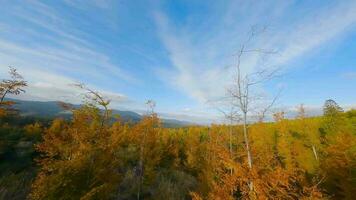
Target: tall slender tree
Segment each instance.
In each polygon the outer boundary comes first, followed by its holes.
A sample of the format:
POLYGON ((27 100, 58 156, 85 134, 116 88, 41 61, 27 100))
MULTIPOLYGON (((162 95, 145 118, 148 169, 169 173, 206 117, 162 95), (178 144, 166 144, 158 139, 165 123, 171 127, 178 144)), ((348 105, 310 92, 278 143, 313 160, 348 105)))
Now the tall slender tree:
MULTIPOLYGON (((249 43, 255 38, 257 34, 263 32, 265 28, 258 30, 253 27, 248 38, 241 46, 236 55, 236 63, 234 67, 235 71, 233 79, 233 84, 228 90, 228 95, 233 98, 233 105, 241 111, 243 130, 243 134, 247 159, 248 166, 251 171, 253 164, 253 160, 248 133, 248 117, 252 110, 255 103, 261 100, 261 95, 253 94, 254 86, 260 85, 274 77, 277 71, 278 70, 273 70, 263 69, 253 73, 242 72, 242 60, 243 56, 250 53, 265 54, 274 54, 275 52, 271 50, 262 49, 254 48, 252 49, 248 48, 249 43)), ((251 180, 249 183, 249 187, 252 192, 253 189, 253 183, 251 180)))

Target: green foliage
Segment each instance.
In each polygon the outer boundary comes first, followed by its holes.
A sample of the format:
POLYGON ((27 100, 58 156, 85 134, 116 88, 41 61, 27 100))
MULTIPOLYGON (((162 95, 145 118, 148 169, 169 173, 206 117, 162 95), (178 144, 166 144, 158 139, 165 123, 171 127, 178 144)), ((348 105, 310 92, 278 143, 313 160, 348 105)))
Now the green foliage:
POLYGON ((336 134, 339 132, 345 132, 345 128, 347 128, 348 124, 347 125, 346 120, 343 109, 334 101, 332 100, 327 100, 324 105, 323 112, 324 110, 324 121, 322 127, 323 131, 328 134, 336 134))

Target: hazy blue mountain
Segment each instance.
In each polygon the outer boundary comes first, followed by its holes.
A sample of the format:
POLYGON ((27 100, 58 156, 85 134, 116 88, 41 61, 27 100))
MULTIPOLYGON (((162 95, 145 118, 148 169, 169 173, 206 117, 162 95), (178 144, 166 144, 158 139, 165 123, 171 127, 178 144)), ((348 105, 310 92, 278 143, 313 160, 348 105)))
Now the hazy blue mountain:
POLYGON ((54 117, 61 116, 70 115, 70 113, 66 112, 59 104, 59 102, 55 101, 42 102, 38 101, 26 101, 14 99, 7 99, 16 102, 16 103, 13 107, 18 110, 19 110, 21 115, 26 116, 50 117, 54 117))
MULTIPOLYGON (((45 101, 47 102, 39 101, 27 101, 15 99, 7 99, 16 102, 14 106, 15 109, 19 110, 22 116, 31 116, 49 118, 59 117, 70 118, 72 113, 65 110, 60 106, 60 102, 56 101, 45 101)), ((125 122, 131 122, 135 123, 142 119, 142 115, 132 111, 112 110, 113 115, 119 115, 121 119, 125 122)), ((172 119, 162 119, 163 125, 166 127, 180 127, 184 126, 193 125, 193 123, 172 119)), ((75 108, 80 107, 80 105, 70 105, 75 108)))

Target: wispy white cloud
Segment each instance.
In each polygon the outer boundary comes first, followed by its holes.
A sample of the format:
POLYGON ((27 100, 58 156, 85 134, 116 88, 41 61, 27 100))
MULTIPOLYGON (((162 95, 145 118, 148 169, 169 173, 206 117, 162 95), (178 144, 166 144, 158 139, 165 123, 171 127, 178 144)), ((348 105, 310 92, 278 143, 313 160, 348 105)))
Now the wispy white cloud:
MULTIPOLYGON (((11 65, 19 69, 30 83, 26 94, 20 97, 22 98, 38 100, 62 100, 66 99, 74 102, 78 102, 78 91, 67 85, 76 82, 84 82, 90 84, 95 88, 99 88, 95 84, 101 81, 109 82, 137 84, 138 80, 131 74, 112 62, 110 57, 96 49, 94 45, 89 41, 85 39, 85 33, 83 33, 74 26, 63 16, 53 8, 44 3, 33 0, 20 5, 15 6, 7 13, 20 23, 10 25, 2 21, 0 36, 0 70, 1 74, 6 74, 7 66, 11 65), (16 35, 20 37, 11 37, 16 35)), ((127 96, 104 90, 104 94, 112 98, 117 101, 127 100, 127 96)))
MULTIPOLYGON (((207 109, 206 102, 217 97, 224 96, 226 86, 230 83, 232 74, 231 66, 235 61, 233 55, 246 35, 251 25, 270 25, 270 30, 253 42, 250 46, 278 50, 279 54, 267 60, 270 67, 278 65, 288 68, 291 62, 304 56, 353 29, 356 21, 356 2, 351 0, 334 2, 308 10, 293 10, 295 5, 293 0, 283 0, 279 1, 264 1, 257 4, 253 1, 204 1, 204 7, 208 14, 200 14, 204 11, 195 10, 193 15, 184 16, 177 21, 177 16, 173 17, 158 7, 153 16, 157 26, 157 34, 168 52, 168 58, 173 68, 168 66, 157 70, 158 77, 174 88, 181 91, 186 95, 197 101, 190 105, 186 105, 189 109, 167 112, 160 110, 166 117, 207 121, 216 119, 216 112, 202 110, 207 109)), ((116 21, 119 11, 130 12, 128 3, 124 6, 118 6, 122 1, 105 0, 73 1, 66 0, 59 3, 65 9, 61 10, 45 1, 30 0, 25 2, 10 4, 5 14, 12 20, 0 22, 0 77, 6 73, 8 64, 17 67, 31 83, 26 94, 23 98, 41 100, 67 100, 79 103, 78 91, 67 85, 82 80, 98 90, 103 89, 105 95, 119 102, 130 102, 130 98, 119 92, 112 92, 106 85, 110 84, 113 90, 118 91, 113 85, 141 85, 136 75, 143 72, 136 69, 131 70, 137 74, 132 74, 129 69, 117 64, 119 59, 113 57, 115 49, 109 37, 115 37, 120 29, 134 29, 129 19, 120 27, 116 21), (77 25, 91 26, 91 23, 103 23, 106 31, 113 31, 108 35, 100 33, 97 35, 109 38, 95 38, 87 31, 80 29, 77 25), (81 18, 75 21, 78 16, 83 14, 91 19, 81 18), (99 14, 92 16, 90 12, 99 14)), ((152 50, 156 46, 145 49, 139 42, 124 39, 121 46, 135 56, 128 58, 128 63, 137 58, 153 63, 154 67, 166 64, 166 53, 161 48, 159 53, 152 50)), ((259 68, 259 57, 251 54, 243 58, 243 72, 251 72, 259 68)), ((151 35, 148 44, 157 43, 155 35, 151 35)), ((140 105, 134 108, 144 110, 144 106, 140 105)), ((352 78, 352 73, 344 77, 352 78)), ((155 70, 150 64, 149 70, 155 70)), ((103 30, 95 30, 96 33, 103 30)), ((148 79, 153 80, 155 76, 148 79)))
POLYGON ((173 119, 187 122, 191 122, 202 125, 206 125, 212 123, 220 123, 224 120, 221 118, 221 119, 216 116, 212 116, 206 113, 205 115, 195 113, 191 111, 189 112, 171 112, 167 113, 161 112, 158 113, 159 117, 166 119, 173 119))
MULTIPOLYGON (((50 72, 46 71, 42 71, 31 68, 19 68, 19 73, 23 75, 25 79, 28 83, 28 85, 25 89, 25 93, 18 96, 9 96, 11 97, 20 99, 25 100, 48 101, 62 101, 76 104, 80 104, 86 99, 84 99, 86 91, 74 86, 78 81, 64 76, 54 74, 50 72), (38 79, 39 76, 42 79, 38 79)), ((104 89, 96 87, 92 85, 87 85, 92 89, 99 91, 103 96, 103 97, 112 101, 112 106, 122 106, 117 108, 124 108, 125 104, 130 103, 133 101, 126 96, 122 94, 104 90, 104 89)), ((0 77, 1 78, 7 78, 5 68, 1 68, 0 72, 5 75, 0 77)))
MULTIPOLYGON (((132 83, 136 82, 134 76, 125 71, 119 66, 115 65, 110 61, 110 57, 99 51, 95 47, 91 42, 84 39, 85 34, 71 25, 71 22, 67 21, 57 13, 55 9, 37 1, 30 1, 29 5, 17 8, 12 14, 27 22, 28 23, 36 25, 49 31, 45 33, 42 31, 35 29, 28 28, 28 32, 32 33, 32 38, 27 38, 30 40, 34 37, 41 38, 43 37, 56 45, 52 45, 42 42, 38 45, 29 46, 27 52, 28 53, 37 54, 38 52, 53 58, 59 59, 66 62, 61 65, 60 69, 71 69, 69 70, 77 69, 83 72, 92 71, 91 75, 97 75, 99 70, 114 75, 132 83), (76 65, 75 67, 68 65, 68 63, 72 63, 76 65), (56 35, 47 34, 49 33, 55 34, 56 35)), ((25 49, 26 47, 17 44, 20 48, 25 49)))
POLYGON ((346 79, 353 80, 355 80, 356 78, 356 72, 348 72, 341 74, 342 77, 346 79))
MULTIPOLYGON (((234 1, 222 8, 221 15, 204 19, 209 28, 202 23, 193 25, 188 23, 178 26, 170 16, 162 10, 155 13, 156 21, 160 37, 170 54, 170 61, 175 69, 168 71, 159 71, 160 75, 168 82, 196 100, 203 102, 224 95, 226 86, 231 80, 231 71, 223 68, 234 63, 233 55, 243 40, 251 25, 260 24, 272 25, 271 29, 250 45, 254 47, 277 50, 279 54, 267 60, 268 66, 282 66, 288 69, 288 63, 300 58, 342 34, 353 29, 356 22, 356 1, 347 1, 337 2, 303 13, 304 16, 290 16, 291 1, 280 1, 281 4, 268 2, 260 4, 254 2, 234 1), (291 20, 283 21, 284 17, 291 20)), ((259 66, 260 57, 253 55, 245 56, 242 65, 245 72, 255 71, 259 66)))
MULTIPOLYGON (((89 6, 94 6, 98 8, 105 9, 106 9, 110 8, 115 1, 111 0, 88 0, 83 3, 83 1, 79 0, 64 0, 65 3, 71 6, 73 6, 80 9, 84 9, 88 7, 89 6)), ((118 0, 116 1, 120 1, 122 0, 118 0)))
POLYGON ((356 5, 355 1, 346 1, 339 4, 331 4, 330 7, 322 8, 320 10, 316 10, 310 15, 294 24, 285 32, 280 32, 275 35, 272 45, 278 46, 282 56, 275 61, 278 64, 284 64, 305 54, 329 41, 335 37, 353 29, 356 23, 356 5))

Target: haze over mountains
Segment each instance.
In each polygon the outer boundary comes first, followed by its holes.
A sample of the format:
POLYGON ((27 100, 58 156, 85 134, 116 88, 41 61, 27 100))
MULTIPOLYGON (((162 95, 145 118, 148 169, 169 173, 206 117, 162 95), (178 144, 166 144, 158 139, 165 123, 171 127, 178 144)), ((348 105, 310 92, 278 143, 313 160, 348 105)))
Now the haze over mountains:
MULTIPOLYGON (((59 101, 27 101, 15 99, 7 99, 15 102, 14 108, 20 111, 21 116, 30 116, 48 118, 62 117, 67 118, 71 118, 71 112, 66 110, 61 106, 59 101)), ((142 119, 143 115, 137 113, 132 111, 125 111, 113 109, 113 115, 119 115, 121 120, 125 122, 129 122, 136 123, 142 119)), ((165 127, 179 127, 192 125, 195 123, 173 119, 162 119, 162 122, 165 127)), ((71 105, 75 108, 79 108, 81 105, 71 105)))

